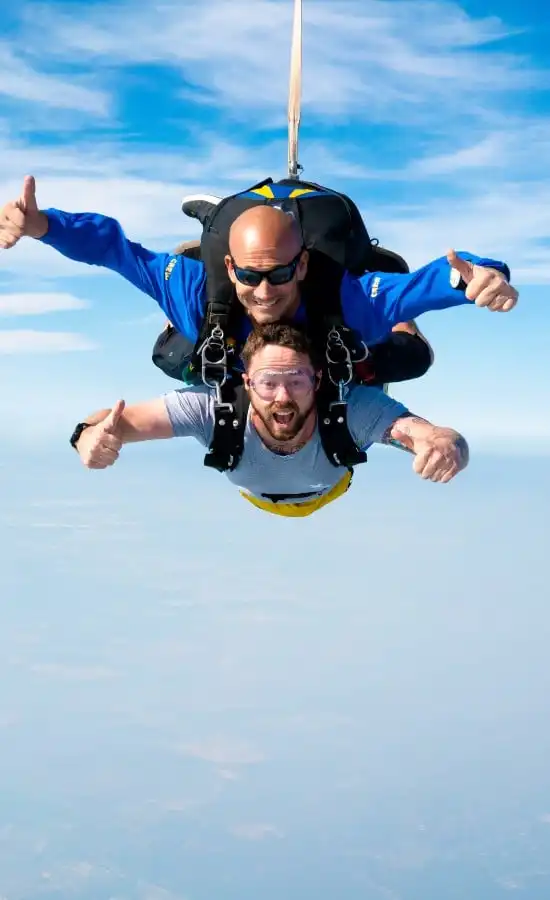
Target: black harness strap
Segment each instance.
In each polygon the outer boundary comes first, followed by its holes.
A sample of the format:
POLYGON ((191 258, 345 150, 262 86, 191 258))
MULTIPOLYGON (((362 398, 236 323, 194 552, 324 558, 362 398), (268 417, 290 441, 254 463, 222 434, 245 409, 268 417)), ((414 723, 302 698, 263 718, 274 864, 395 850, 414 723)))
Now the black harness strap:
POLYGON ((214 429, 208 453, 204 456, 204 465, 216 469, 220 472, 233 471, 240 461, 244 448, 244 436, 249 403, 248 396, 243 385, 236 385, 233 381, 229 380, 217 389, 217 396, 214 405, 214 429))
POLYGON ((323 448, 330 462, 335 466, 344 466, 351 470, 355 466, 367 461, 367 454, 358 448, 350 433, 347 418, 347 402, 345 398, 345 388, 354 380, 356 364, 368 357, 368 349, 344 323, 341 307, 341 284, 345 269, 327 257, 311 252, 310 259, 312 268, 303 292, 309 333, 317 350, 322 353, 323 375, 317 399, 318 425, 323 448))
POLYGON ((358 448, 350 432, 347 417, 347 400, 339 398, 337 388, 335 397, 334 392, 320 389, 317 403, 318 425, 320 436, 324 451, 331 464, 337 467, 343 466, 352 471, 355 466, 367 462, 367 452, 358 448))

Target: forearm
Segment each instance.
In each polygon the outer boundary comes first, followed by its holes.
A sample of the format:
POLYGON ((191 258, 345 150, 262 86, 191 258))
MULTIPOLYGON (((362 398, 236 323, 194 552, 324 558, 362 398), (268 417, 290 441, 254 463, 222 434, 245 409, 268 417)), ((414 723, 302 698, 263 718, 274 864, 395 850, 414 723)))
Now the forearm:
POLYGON ((412 413, 410 413, 397 419, 385 432, 382 443, 391 444, 414 454, 422 446, 439 438, 444 438, 452 443, 456 448, 464 464, 468 461, 469 451, 466 439, 457 430, 447 427, 437 426, 427 420, 412 413))
POLYGON ((97 213, 72 213, 54 208, 40 211, 47 223, 47 228, 41 240, 62 254, 74 260, 92 265, 111 266, 120 254, 122 244, 128 241, 118 221, 113 218, 97 213))
MULTIPOLYGON (((411 320, 427 312, 441 310, 471 303, 462 289, 454 287, 451 281, 451 268, 446 257, 442 257, 407 275, 390 276, 394 283, 390 284, 385 299, 385 309, 389 325, 393 326, 402 321, 411 320)), ((499 270, 508 278, 510 270, 504 262, 483 257, 467 252, 461 252, 461 257, 483 267, 499 270)))
POLYGON ((66 257, 75 261, 108 269, 122 276, 140 290, 157 300, 161 306, 164 294, 164 274, 169 255, 148 250, 141 245, 128 239, 118 221, 110 217, 94 213, 70 213, 56 209, 47 209, 42 212, 47 218, 47 230, 40 240, 45 244, 52 247, 66 257))
MULTIPOLYGON (((174 433, 163 399, 161 398, 132 406, 126 407, 117 420, 116 433, 122 444, 141 442, 152 440, 167 439, 174 437, 174 433)), ((110 414, 112 409, 104 408, 86 417, 83 421, 93 426, 102 424, 110 414)))
POLYGON ((410 413, 395 420, 390 429, 388 429, 389 439, 398 442, 398 435, 405 436, 412 442, 428 439, 432 434, 435 426, 427 420, 412 413, 410 413))
MULTIPOLYGON (((140 432, 136 429, 128 419, 128 413, 121 416, 117 424, 117 436, 123 444, 141 441, 149 438, 140 436, 140 432)), ((94 413, 81 420, 87 424, 93 426, 101 424, 111 413, 111 408, 105 408, 94 413)))

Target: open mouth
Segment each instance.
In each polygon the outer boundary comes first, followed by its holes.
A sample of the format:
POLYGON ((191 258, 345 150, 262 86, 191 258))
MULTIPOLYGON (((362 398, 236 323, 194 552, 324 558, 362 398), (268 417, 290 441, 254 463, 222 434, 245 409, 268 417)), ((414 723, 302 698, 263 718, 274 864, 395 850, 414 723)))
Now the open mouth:
POLYGON ((273 412, 273 419, 277 424, 282 425, 289 425, 292 421, 294 417, 294 410, 282 412, 273 412))

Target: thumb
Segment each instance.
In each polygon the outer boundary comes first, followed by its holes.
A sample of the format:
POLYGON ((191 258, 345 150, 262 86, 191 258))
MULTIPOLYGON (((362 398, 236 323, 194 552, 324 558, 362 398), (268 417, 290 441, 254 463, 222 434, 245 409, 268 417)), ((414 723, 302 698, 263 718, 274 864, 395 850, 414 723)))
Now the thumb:
POLYGON ((114 405, 109 414, 103 421, 103 430, 113 434, 116 430, 119 422, 125 408, 125 401, 121 399, 114 405))
POLYGON ((24 180, 22 192, 18 201, 18 205, 22 212, 31 214, 38 212, 38 207, 36 199, 36 185, 34 176, 26 176, 24 180))
POLYGON ((474 278, 474 265, 468 261, 461 258, 454 249, 450 249, 446 254, 449 265, 457 271, 467 284, 474 278))

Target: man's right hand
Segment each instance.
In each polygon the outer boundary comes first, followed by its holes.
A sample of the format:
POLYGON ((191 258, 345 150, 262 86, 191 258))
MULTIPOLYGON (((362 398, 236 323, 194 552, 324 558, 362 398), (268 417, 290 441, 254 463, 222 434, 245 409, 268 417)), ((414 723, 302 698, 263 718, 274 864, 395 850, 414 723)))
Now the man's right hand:
POLYGON ((78 453, 84 465, 91 469, 103 469, 113 465, 118 458, 123 442, 123 425, 121 419, 125 406, 124 400, 119 400, 103 421, 87 428, 81 434, 76 447, 78 453))
POLYGON ((22 192, 18 199, 7 203, 0 211, 0 248, 9 249, 17 243, 21 237, 26 236, 38 239, 43 237, 48 232, 48 219, 45 213, 39 210, 36 199, 36 188, 34 176, 27 176, 24 180, 22 192))

